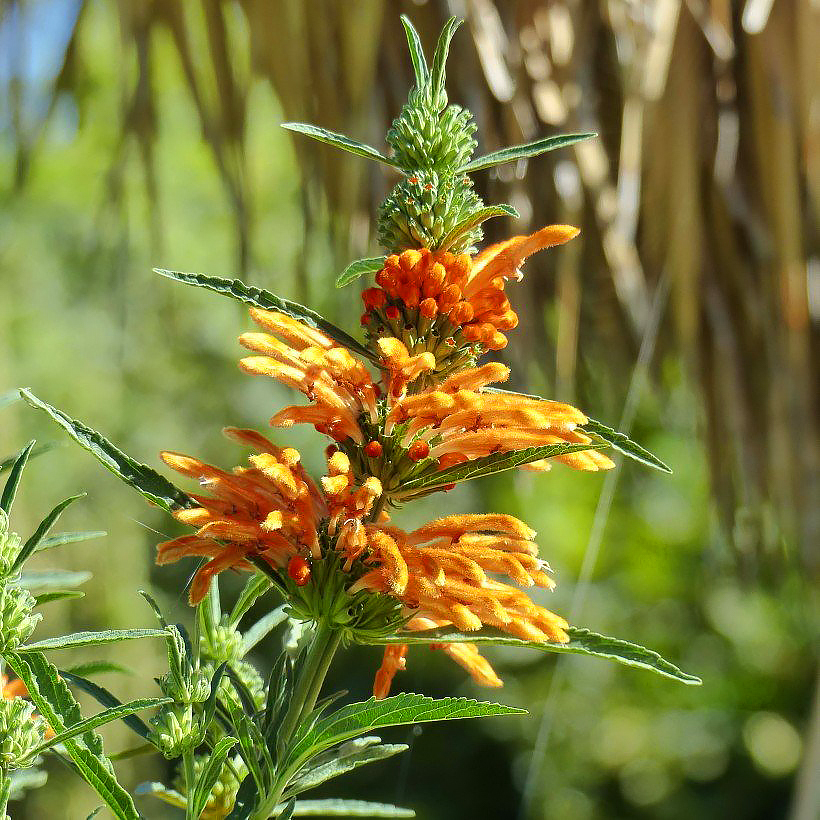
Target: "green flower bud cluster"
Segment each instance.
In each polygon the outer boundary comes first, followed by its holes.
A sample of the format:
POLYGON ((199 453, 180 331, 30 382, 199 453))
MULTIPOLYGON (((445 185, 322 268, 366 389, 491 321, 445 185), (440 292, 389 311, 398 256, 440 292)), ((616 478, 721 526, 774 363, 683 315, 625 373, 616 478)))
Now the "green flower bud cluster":
POLYGON ((484 234, 478 225, 457 235, 457 228, 481 208, 483 203, 473 190, 472 183, 467 176, 424 170, 408 176, 397 185, 380 206, 378 221, 379 242, 395 254, 410 248, 427 247, 434 250, 442 246, 444 240, 449 240, 447 249, 454 253, 473 250, 484 234))
POLYGON ((219 663, 226 661, 230 663, 240 660, 244 654, 243 638, 241 633, 231 625, 228 618, 223 616, 219 624, 210 629, 208 634, 203 633, 200 638, 200 650, 202 655, 219 663))
POLYGON ((41 718, 34 715, 34 706, 19 696, 11 699, 0 699, 0 765, 7 768, 18 768, 30 766, 33 762, 27 759, 43 742, 45 734, 45 726, 41 718))
POLYGON ((180 704, 191 704, 204 702, 210 694, 210 678, 203 670, 193 665, 186 652, 184 641, 180 632, 175 626, 168 626, 170 634, 167 640, 168 644, 169 672, 157 681, 164 694, 180 704))
POLYGON ((170 703, 162 707, 158 714, 151 718, 150 722, 152 726, 151 739, 166 759, 173 759, 181 756, 202 743, 205 736, 205 730, 200 724, 199 718, 194 712, 194 707, 189 703, 170 703))
MULTIPOLYGON (((231 762, 233 769, 227 763, 223 764, 220 774, 209 795, 202 817, 211 820, 220 820, 228 816, 233 808, 240 783, 247 773, 247 768, 241 757, 237 755, 231 762)), ((198 782, 201 773, 208 761, 208 756, 195 756, 193 770, 193 782, 198 782)), ((175 779, 173 784, 175 789, 182 795, 187 795, 185 779, 180 772, 175 779)))
MULTIPOLYGON (((265 701, 265 687, 263 679, 255 667, 246 661, 236 660, 230 662, 230 667, 250 694, 256 707, 261 709, 265 701)), ((223 674, 218 686, 217 691, 219 700, 223 702, 229 701, 241 710, 242 703, 230 678, 227 674, 223 674)), ((203 672, 212 678, 218 664, 207 662, 202 667, 203 672)))
POLYGON ((15 533, 9 530, 9 524, 7 515, 4 510, 0 510, 0 578, 4 578, 8 577, 21 549, 22 545, 20 537, 15 533))
POLYGON ((8 652, 13 651, 27 640, 34 630, 42 615, 38 613, 33 613, 36 602, 33 596, 25 589, 8 585, 0 581, 0 652, 8 652))

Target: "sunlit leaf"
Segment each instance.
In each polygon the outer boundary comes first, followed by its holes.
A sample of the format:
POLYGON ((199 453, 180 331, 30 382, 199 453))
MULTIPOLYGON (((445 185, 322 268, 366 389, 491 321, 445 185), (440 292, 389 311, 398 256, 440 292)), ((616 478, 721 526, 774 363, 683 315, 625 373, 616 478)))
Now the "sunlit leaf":
POLYGON ((77 676, 86 676, 107 673, 116 673, 132 675, 133 670, 121 664, 110 661, 97 660, 78 663, 67 668, 67 671, 77 676))
POLYGON ((651 453, 632 440, 628 436, 592 419, 588 419, 587 423, 577 428, 589 435, 594 441, 608 444, 614 449, 628 457, 650 467, 672 474, 672 469, 651 453))
POLYGON ((243 654, 247 654, 252 649, 274 629, 289 618, 285 610, 285 605, 281 605, 265 615, 258 621, 251 626, 243 635, 243 654))
POLYGON ((566 630, 570 638, 568 643, 526 641, 509 635, 491 627, 486 627, 475 632, 461 633, 454 627, 442 627, 437 629, 414 632, 403 632, 367 642, 378 644, 419 644, 465 642, 480 645, 495 645, 528 648, 544 652, 581 654, 607 659, 626 665, 651 671, 686 684, 695 685, 702 683, 701 679, 684 672, 654 651, 627 641, 598 634, 582 628, 570 627, 566 630))
POLYGON ((2 493, 0 496, 0 510, 9 513, 21 479, 23 470, 36 442, 32 439, 16 456, 12 465, 2 493))
POLYGON ((438 250, 446 250, 464 234, 491 218, 499 216, 508 216, 516 218, 520 215, 517 210, 511 206, 507 205, 495 205, 482 208, 469 216, 450 230, 442 239, 438 244, 438 250))
POLYGON ((22 587, 33 591, 37 590, 79 586, 87 581, 92 577, 92 573, 85 571, 47 570, 30 570, 22 572, 19 577, 9 582, 13 586, 22 587))
MULTIPOLYGON (((59 446, 53 442, 46 442, 35 446, 29 456, 29 460, 51 451, 59 446)), ((15 462, 18 456, 15 455, 0 461, 0 474, 11 468, 15 462)), ((19 390, 15 391, 19 398, 19 390)))
POLYGON ((259 308, 283 313, 321 331, 348 349, 372 361, 376 361, 375 355, 354 338, 312 310, 300 304, 276 296, 266 290, 246 285, 239 280, 208 276, 202 274, 173 271, 154 268, 155 272, 170 279, 194 286, 203 288, 259 308))
POLYGON ((416 87, 420 89, 424 86, 429 75, 429 71, 427 65, 420 38, 416 30, 409 19, 406 15, 401 15, 400 19, 405 31, 414 71, 416 82, 416 87))
POLYGON ((345 269, 337 278, 335 284, 338 289, 351 283, 363 275, 377 272, 383 267, 386 257, 381 255, 380 257, 366 258, 357 260, 348 265, 345 269))
POLYGON ((459 173, 468 173, 516 160, 532 157, 597 136, 597 134, 591 132, 565 135, 559 135, 542 139, 529 143, 505 148, 477 158, 473 160, 459 170, 459 173))
POLYGON ((317 816, 322 817, 360 817, 383 818, 411 818, 417 816, 414 810, 388 804, 357 800, 335 799, 312 800, 296 801, 292 816, 297 817, 317 816))
POLYGON ((76 532, 59 533, 55 535, 44 538, 37 547, 37 552, 49 549, 71 543, 79 542, 107 536, 107 531, 80 531, 76 532))
POLYGON ((144 638, 166 638, 168 633, 164 630, 154 629, 126 629, 119 630, 84 631, 42 640, 34 643, 18 647, 17 651, 22 653, 74 648, 93 645, 102 645, 144 638))
POLYGON ((259 574, 254 574, 248 579, 233 608, 229 617, 229 622, 231 626, 235 627, 256 601, 260 597, 271 589, 271 582, 266 576, 259 574))
POLYGON ((452 38, 463 21, 457 17, 450 17, 444 26, 439 36, 429 77, 430 97, 434 106, 444 92, 446 62, 452 38))
POLYGON ((37 606, 56 601, 67 599, 75 599, 84 597, 85 593, 77 590, 57 590, 48 592, 35 596, 36 607, 37 606))
POLYGON ((196 506, 189 496, 151 468, 132 459, 99 433, 67 415, 33 395, 29 390, 23 389, 20 394, 32 406, 44 411, 61 426, 78 443, 108 469, 154 504, 170 512, 177 508, 196 506))
POLYGON ((302 123, 288 122, 282 123, 282 127, 293 132, 300 133, 316 140, 364 158, 377 161, 392 167, 396 167, 396 163, 372 147, 351 138, 314 125, 302 123))

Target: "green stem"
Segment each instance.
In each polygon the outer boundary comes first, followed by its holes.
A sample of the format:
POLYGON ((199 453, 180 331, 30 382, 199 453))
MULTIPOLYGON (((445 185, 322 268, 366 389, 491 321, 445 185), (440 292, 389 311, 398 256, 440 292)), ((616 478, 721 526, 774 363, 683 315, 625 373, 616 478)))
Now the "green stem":
POLYGON ((186 820, 198 820, 194 816, 193 811, 192 800, 195 786, 194 767, 194 753, 192 749, 188 749, 183 754, 183 770, 186 793, 186 820))
POLYGON ((5 820, 7 808, 11 790, 11 781, 9 777, 7 768, 4 766, 0 766, 0 820, 5 820))
MULTIPOLYGON (((341 631, 323 619, 316 622, 315 631, 310 643, 304 663, 285 717, 279 729, 277 741, 279 762, 284 762, 284 753, 303 720, 314 709, 331 662, 343 636, 341 631)), ((278 804, 287 785, 287 782, 279 782, 252 815, 252 820, 265 820, 278 804)))

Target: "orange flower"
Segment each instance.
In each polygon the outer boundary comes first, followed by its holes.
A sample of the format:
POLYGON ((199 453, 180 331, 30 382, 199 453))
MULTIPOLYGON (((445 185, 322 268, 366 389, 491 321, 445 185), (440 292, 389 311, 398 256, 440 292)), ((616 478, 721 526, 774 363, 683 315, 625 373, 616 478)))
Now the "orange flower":
POLYGON ((546 227, 528 236, 518 236, 488 247, 474 258, 465 253, 457 255, 423 248, 389 256, 376 276, 377 287, 366 290, 362 296, 366 311, 361 321, 371 334, 378 336, 398 322, 403 326, 418 326, 416 336, 426 336, 426 332, 434 329, 444 345, 454 350, 463 346, 478 344, 485 350, 499 350, 507 346, 505 332, 518 326, 518 316, 512 309, 504 291, 507 278, 521 279, 519 268, 525 259, 537 251, 567 242, 580 232, 571 226, 555 225, 546 227))

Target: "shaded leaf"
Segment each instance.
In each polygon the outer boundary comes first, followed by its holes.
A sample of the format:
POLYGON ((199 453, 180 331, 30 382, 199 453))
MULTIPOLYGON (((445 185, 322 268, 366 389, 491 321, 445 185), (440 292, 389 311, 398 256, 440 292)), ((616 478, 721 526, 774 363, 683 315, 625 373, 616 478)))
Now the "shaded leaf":
POLYGON ((285 610, 285 605, 281 605, 265 615, 250 627, 243 635, 243 654, 247 654, 252 649, 274 629, 289 618, 285 610))
POLYGON ((154 504, 170 512, 181 507, 196 506, 190 497, 153 469, 134 460, 119 449, 99 433, 36 397, 28 389, 23 389, 20 394, 31 406, 43 410, 50 416, 78 443, 108 469, 154 504))
POLYGON ((55 590, 55 591, 43 593, 39 595, 35 596, 35 605, 39 606, 40 605, 64 599, 72 599, 81 598, 85 595, 82 591, 74 590, 55 590))
POLYGON ((239 280, 207 276, 203 274, 180 272, 154 268, 155 272, 170 279, 194 286, 204 288, 259 308, 283 313, 321 331, 351 351, 372 361, 377 361, 375 354, 351 336, 310 309, 297 303, 276 296, 266 290, 246 285, 239 280))
POLYGON ((119 630, 84 631, 42 640, 34 643, 18 647, 17 652, 34 652, 82 647, 92 645, 101 645, 137 639, 153 637, 166 638, 168 633, 164 630, 154 629, 127 629, 119 630))
POLYGON ((473 160, 459 170, 459 173, 468 173, 487 168, 508 162, 531 157, 576 143, 589 138, 596 137, 597 133, 590 132, 586 133, 559 135, 542 139, 529 143, 505 148, 477 158, 473 160))
POLYGON ((23 470, 36 442, 32 440, 17 454, 12 465, 1 496, 0 497, 0 510, 9 513, 21 479, 23 470))
POLYGON ((357 260, 348 265, 342 273, 336 278, 335 287, 340 288, 346 286, 365 274, 377 272, 383 267, 386 257, 381 255, 380 257, 366 258, 357 260))
POLYGON ((240 622, 242 618, 253 605, 257 599, 270 590, 272 586, 270 580, 266 576, 259 574, 254 574, 248 579, 233 608, 229 617, 229 624, 234 627, 240 622))
POLYGON ((110 673, 114 672, 124 674, 132 675, 134 671, 123 665, 115 662, 99 660, 101 661, 91 661, 79 663, 68 667, 68 672, 77 676, 86 676, 96 674, 110 673))
POLYGON ((58 504, 40 523, 35 531, 27 540, 21 549, 10 571, 14 573, 21 568, 23 564, 38 547, 64 510, 72 503, 77 500, 86 496, 86 493, 82 493, 68 498, 58 504))
POLYGON ((21 573, 20 577, 9 583, 12 585, 25 588, 31 591, 42 589, 50 589, 77 586, 87 581, 92 577, 92 573, 85 571, 47 570, 32 570, 21 573))
POLYGON ((396 167, 396 163, 372 147, 351 138, 314 125, 302 123, 288 122, 282 123, 282 127, 290 131, 303 134, 316 140, 364 158, 377 161, 392 167, 396 167))
POLYGON ((446 250, 459 239, 462 235, 491 218, 499 216, 508 216, 516 218, 520 215, 517 210, 511 206, 507 205, 495 205, 482 208, 469 216, 450 230, 442 239, 438 245, 438 249, 442 250, 446 250))
POLYGON ((598 634, 582 628, 570 627, 566 630, 570 638, 569 643, 540 642, 521 640, 488 626, 475 632, 462 633, 453 627, 442 627, 437 629, 414 632, 404 632, 367 642, 377 644, 423 644, 447 642, 464 642, 487 645, 515 646, 547 652, 581 654, 612 660, 622 664, 651 671, 686 684, 695 685, 702 683, 701 679, 684 672, 654 651, 627 641, 598 634))
POLYGON ((81 531, 75 532, 61 533, 44 538, 37 547, 38 552, 67 544, 79 542, 107 536, 107 531, 81 531))
POLYGON ((228 736, 220 739, 209 753, 207 757, 207 761, 200 773, 194 786, 190 801, 191 816, 198 819, 206 807, 209 796, 221 773, 223 765, 229 754, 238 741, 232 737, 228 736))
MULTIPOLYGON (((38 456, 56 449, 58 445, 52 442, 46 442, 42 444, 34 447, 29 456, 30 459, 35 458, 38 456)), ((15 462, 18 456, 15 455, 0 461, 0 474, 11 468, 15 462)), ((19 391, 15 391, 16 392, 19 398, 19 391)))
POLYGON ((623 433, 617 431, 593 419, 588 419, 587 423, 578 428, 591 437, 594 441, 607 443, 614 449, 628 457, 655 469, 672 474, 672 469, 651 453, 632 440, 623 433))
POLYGON ((411 818, 416 816, 415 810, 403 808, 388 804, 357 800, 334 799, 313 800, 297 801, 292 816, 297 817, 313 816, 330 817, 363 817, 386 818, 411 818))

